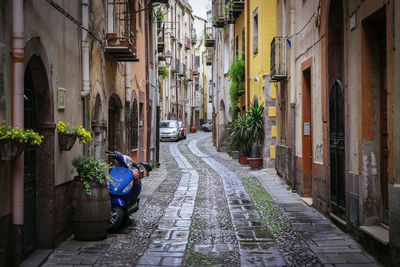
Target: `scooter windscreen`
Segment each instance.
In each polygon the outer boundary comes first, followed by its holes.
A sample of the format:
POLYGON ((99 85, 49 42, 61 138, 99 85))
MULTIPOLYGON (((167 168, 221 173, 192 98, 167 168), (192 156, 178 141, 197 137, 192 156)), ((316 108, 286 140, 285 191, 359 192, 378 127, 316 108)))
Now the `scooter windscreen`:
POLYGON ((124 167, 115 167, 110 171, 110 176, 113 177, 113 180, 109 182, 109 192, 112 194, 124 194, 129 193, 130 190, 126 191, 128 192, 123 192, 124 189, 132 182, 133 178, 133 171, 124 167))

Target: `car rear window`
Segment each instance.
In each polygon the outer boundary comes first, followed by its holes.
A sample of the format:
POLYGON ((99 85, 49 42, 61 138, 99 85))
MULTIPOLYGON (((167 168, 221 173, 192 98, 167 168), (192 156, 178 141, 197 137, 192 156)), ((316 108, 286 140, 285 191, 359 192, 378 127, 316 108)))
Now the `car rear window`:
POLYGON ((177 121, 161 121, 160 124, 160 128, 176 128, 178 126, 177 121))

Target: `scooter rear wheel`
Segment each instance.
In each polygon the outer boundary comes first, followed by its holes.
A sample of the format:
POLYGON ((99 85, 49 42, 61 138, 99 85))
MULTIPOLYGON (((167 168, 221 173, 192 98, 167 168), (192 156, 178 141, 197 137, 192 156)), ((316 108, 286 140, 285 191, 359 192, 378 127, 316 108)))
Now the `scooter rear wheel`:
POLYGON ((109 231, 112 232, 118 229, 121 225, 123 221, 124 216, 124 212, 123 208, 117 205, 112 205, 108 228, 109 231))

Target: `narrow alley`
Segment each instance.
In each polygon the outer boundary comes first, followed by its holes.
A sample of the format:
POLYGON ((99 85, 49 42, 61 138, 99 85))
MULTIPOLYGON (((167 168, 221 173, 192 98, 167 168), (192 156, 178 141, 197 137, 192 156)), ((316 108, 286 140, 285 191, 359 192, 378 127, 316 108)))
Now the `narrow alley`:
POLYGON ((230 158, 228 154, 219 152, 212 146, 212 139, 209 133, 190 134, 186 140, 179 142, 161 142, 160 167, 144 178, 139 211, 131 215, 131 222, 118 233, 109 235, 106 240, 94 242, 80 242, 71 238, 61 244, 48 258, 43 266, 80 266, 84 265, 97 266, 380 266, 353 239, 341 231, 317 211, 303 202, 276 174, 275 169, 265 169, 254 171, 230 158))

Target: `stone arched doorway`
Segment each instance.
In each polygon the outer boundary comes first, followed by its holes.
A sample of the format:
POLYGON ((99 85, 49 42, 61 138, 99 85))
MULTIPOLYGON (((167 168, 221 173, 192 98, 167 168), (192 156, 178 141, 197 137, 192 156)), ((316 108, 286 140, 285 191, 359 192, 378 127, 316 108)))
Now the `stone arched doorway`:
POLYGON ((113 93, 109 99, 108 108, 108 150, 113 151, 120 151, 121 153, 125 153, 122 149, 123 134, 122 127, 121 116, 123 106, 119 96, 113 93))
POLYGON ((328 82, 329 90, 328 94, 329 98, 329 132, 328 136, 329 140, 330 191, 331 205, 333 213, 344 218, 346 213, 345 172, 345 139, 344 126, 345 122, 344 109, 344 90, 342 85, 344 61, 344 47, 343 2, 340 0, 330 1, 328 20, 328 40, 327 44, 328 62, 328 82))
POLYGON ((22 230, 21 247, 23 255, 27 255, 37 248, 50 248, 54 246, 54 238, 56 230, 54 205, 55 201, 54 166, 54 142, 55 128, 53 106, 53 93, 49 82, 47 57, 38 37, 33 37, 26 45, 25 50, 26 66, 24 76, 24 93, 26 97, 24 99, 24 128, 29 129, 33 129, 44 137, 42 144, 35 149, 28 147, 24 152, 24 224, 22 230))

